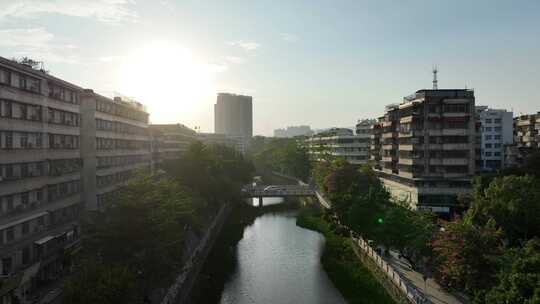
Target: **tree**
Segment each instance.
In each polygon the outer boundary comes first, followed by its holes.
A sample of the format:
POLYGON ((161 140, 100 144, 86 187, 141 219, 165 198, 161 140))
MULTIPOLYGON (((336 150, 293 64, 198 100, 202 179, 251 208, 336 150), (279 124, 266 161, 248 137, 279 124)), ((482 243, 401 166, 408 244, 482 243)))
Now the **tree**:
POLYGON ((64 292, 64 302, 70 304, 89 304, 100 303, 105 304, 128 303, 143 303, 144 295, 141 289, 138 288, 138 278, 136 273, 131 269, 125 265, 106 265, 92 261, 87 261, 71 278, 66 281, 64 292))
POLYGON ((222 145, 213 145, 207 146, 198 141, 194 141, 190 146, 187 152, 178 159, 169 161, 165 163, 164 167, 168 174, 172 177, 179 183, 186 186, 202 197, 205 204, 202 209, 208 208, 211 212, 215 211, 217 206, 223 202, 231 202, 239 200, 241 187, 250 181, 254 168, 252 163, 244 158, 242 154, 229 147, 222 145))
POLYGON ((496 224, 503 229, 511 245, 523 243, 535 236, 540 236, 540 182, 532 176, 507 176, 496 178, 482 191, 476 191, 470 212, 476 223, 484 224, 491 219, 495 220, 496 224))
MULTIPOLYGON (((120 189, 115 195, 111 204, 106 205, 104 212, 94 215, 85 226, 86 233, 85 246, 85 260, 103 266, 103 272, 113 265, 123 265, 138 275, 137 286, 146 291, 167 284, 174 274, 178 272, 182 266, 181 258, 184 248, 184 239, 186 228, 199 226, 200 221, 194 213, 198 199, 187 190, 171 180, 164 178, 157 179, 151 176, 141 175, 129 181, 128 185, 120 189)), ((105 274, 89 273, 88 277, 74 277, 75 281, 79 279, 90 280, 105 274)), ((84 286, 84 282, 74 282, 72 286, 84 286)))
POLYGON ((254 159, 259 169, 275 171, 294 176, 303 180, 307 180, 310 175, 312 166, 306 149, 298 145, 295 139, 274 139, 266 145, 266 147, 254 155, 254 159))
POLYGON ((540 178, 540 150, 536 150, 527 156, 524 163, 523 170, 527 174, 529 174, 535 176, 536 178, 540 178))
POLYGON ((536 304, 540 303, 540 240, 537 238, 529 240, 524 248, 516 250, 512 250, 508 252, 507 263, 506 267, 502 268, 498 275, 499 282, 495 287, 488 291, 485 297, 485 303, 502 304, 536 304))
POLYGON ((434 255, 435 276, 441 284, 450 288, 464 290, 471 292, 476 290, 485 289, 493 285, 495 281, 497 271, 496 270, 497 263, 503 252, 502 231, 496 227, 494 221, 489 221, 483 226, 474 226, 470 218, 467 217, 446 223, 443 227, 443 231, 437 233, 432 243, 434 255))

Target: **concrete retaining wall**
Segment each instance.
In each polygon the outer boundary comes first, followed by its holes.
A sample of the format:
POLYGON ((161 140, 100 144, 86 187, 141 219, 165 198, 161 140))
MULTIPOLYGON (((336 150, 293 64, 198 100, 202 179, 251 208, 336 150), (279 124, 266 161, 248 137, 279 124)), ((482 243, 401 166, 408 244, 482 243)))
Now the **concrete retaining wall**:
POLYGON ((232 207, 228 204, 222 206, 197 247, 192 253, 190 258, 187 261, 181 273, 176 278, 174 283, 169 288, 166 294, 160 303, 161 304, 180 304, 189 303, 189 295, 196 279, 222 228, 231 211, 232 207))

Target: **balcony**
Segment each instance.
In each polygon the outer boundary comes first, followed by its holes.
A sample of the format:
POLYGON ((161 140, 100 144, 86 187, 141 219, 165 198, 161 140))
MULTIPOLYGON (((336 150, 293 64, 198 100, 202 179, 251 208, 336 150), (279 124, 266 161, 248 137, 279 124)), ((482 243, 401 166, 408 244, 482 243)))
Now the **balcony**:
MULTIPOLYGON (((422 158, 417 157, 413 158, 406 158, 400 157, 398 163, 402 165, 423 165, 424 163, 424 159, 422 158)), ((402 170, 401 172, 403 172, 402 170)))
POLYGON ((424 148, 424 144, 399 144, 399 145, 398 149, 401 151, 408 151, 419 150, 423 150, 424 148))
POLYGON ((390 138, 397 137, 397 132, 386 132, 382 134, 381 138, 385 139, 386 138, 390 138))
POLYGON ((429 164, 432 165, 467 165, 468 163, 468 159, 466 158, 430 158, 429 160, 429 164))
POLYGON ((474 146, 475 145, 473 145, 469 143, 444 143, 446 144, 442 144, 442 150, 468 150, 474 146))
POLYGON ((469 113, 467 112, 443 112, 442 115, 444 117, 462 117, 469 116, 469 113))
POLYGON ((517 121, 516 126, 520 127, 525 126, 529 126, 533 124, 532 120, 531 119, 527 119, 525 120, 518 120, 518 123, 517 121))
POLYGON ((395 157, 391 156, 382 156, 381 159, 382 162, 391 162, 395 160, 395 157))

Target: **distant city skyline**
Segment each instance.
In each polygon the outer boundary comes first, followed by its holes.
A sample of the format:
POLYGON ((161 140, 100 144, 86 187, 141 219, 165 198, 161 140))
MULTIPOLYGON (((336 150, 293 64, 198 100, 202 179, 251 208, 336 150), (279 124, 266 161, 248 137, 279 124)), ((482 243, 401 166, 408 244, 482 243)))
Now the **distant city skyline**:
POLYGON ((347 1, 320 3, 305 0, 293 1, 193 1, 22 0, 0 2, 0 56, 9 58, 26 56, 43 62, 51 74, 98 92, 115 92, 134 97, 149 108, 151 123, 182 123, 192 128, 199 125, 205 133, 214 130, 213 105, 218 92, 228 92, 253 96, 253 134, 271 136, 274 129, 290 125, 310 125, 312 129, 352 125, 359 119, 376 117, 383 113, 385 104, 401 102, 402 97, 424 88, 431 88, 431 67, 436 64, 439 69, 439 88, 475 88, 476 104, 512 111, 517 115, 537 112, 540 99, 537 83, 540 79, 540 40, 533 37, 540 37, 540 1, 496 1, 413 1, 409 2, 347 1))

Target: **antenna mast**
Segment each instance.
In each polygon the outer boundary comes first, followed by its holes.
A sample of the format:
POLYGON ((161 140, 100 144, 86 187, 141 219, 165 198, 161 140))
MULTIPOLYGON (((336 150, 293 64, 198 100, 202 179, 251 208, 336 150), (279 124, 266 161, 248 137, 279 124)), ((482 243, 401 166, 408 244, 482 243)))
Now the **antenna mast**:
POLYGON ((437 76, 438 70, 437 66, 433 66, 433 71, 432 69, 433 75, 433 90, 438 90, 438 83, 437 76))

